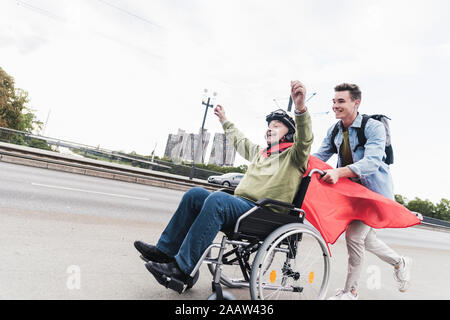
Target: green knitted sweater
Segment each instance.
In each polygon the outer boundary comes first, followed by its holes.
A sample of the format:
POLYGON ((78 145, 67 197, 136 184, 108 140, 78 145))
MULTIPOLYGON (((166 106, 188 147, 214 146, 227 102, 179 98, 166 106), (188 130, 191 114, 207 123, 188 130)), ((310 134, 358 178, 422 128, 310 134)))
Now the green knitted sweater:
POLYGON ((302 178, 306 170, 313 138, 311 119, 310 115, 307 111, 302 114, 295 116, 296 128, 296 133, 294 139, 294 144, 288 149, 280 153, 274 152, 266 159, 262 154, 263 148, 258 145, 251 142, 229 121, 223 122, 223 128, 228 139, 232 139, 235 148, 240 155, 250 162, 248 169, 235 191, 235 195, 254 201, 264 198, 269 198, 290 203, 292 202, 302 178))

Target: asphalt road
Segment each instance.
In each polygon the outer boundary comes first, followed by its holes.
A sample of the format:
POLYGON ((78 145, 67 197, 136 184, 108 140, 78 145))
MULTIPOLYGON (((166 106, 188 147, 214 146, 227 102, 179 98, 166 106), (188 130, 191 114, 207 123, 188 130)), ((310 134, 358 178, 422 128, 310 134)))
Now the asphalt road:
MULTIPOLYGON (((200 279, 195 287, 182 295, 160 286, 147 271, 133 246, 134 240, 139 239, 155 243, 182 196, 182 192, 154 187, 0 162, 0 298, 6 299, 206 299, 209 295, 211 277, 206 266, 202 266, 200 279)), ((360 288, 360 299, 450 299, 450 233, 413 227, 405 229, 385 229, 377 231, 379 237, 400 253, 413 258, 412 285, 407 293, 399 293, 392 276, 392 267, 367 252, 360 288)), ((346 267, 346 254, 345 241, 342 236, 331 248, 331 274, 329 296, 345 282, 346 267)), ((248 289, 230 290, 238 299, 249 299, 248 289)))

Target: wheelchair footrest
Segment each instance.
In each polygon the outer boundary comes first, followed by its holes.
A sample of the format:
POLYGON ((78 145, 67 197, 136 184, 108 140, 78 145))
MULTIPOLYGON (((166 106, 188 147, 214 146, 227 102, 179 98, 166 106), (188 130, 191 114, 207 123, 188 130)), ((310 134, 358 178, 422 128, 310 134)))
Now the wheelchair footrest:
POLYGON ((184 282, 174 278, 171 278, 165 275, 162 275, 162 279, 164 283, 162 283, 165 287, 173 290, 179 293, 180 294, 184 292, 188 286, 188 284, 184 282))

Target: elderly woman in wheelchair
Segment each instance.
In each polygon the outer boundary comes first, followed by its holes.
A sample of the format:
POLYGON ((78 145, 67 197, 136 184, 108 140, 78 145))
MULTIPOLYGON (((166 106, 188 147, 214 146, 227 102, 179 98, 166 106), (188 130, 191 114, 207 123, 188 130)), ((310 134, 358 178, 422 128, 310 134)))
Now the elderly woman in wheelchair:
POLYGON ((232 295, 222 290, 221 284, 231 288, 249 287, 252 299, 310 299, 325 298, 329 273, 329 259, 326 245, 319 233, 313 228, 303 223, 305 214, 300 208, 311 176, 315 171, 310 172, 308 176, 302 179, 306 170, 313 137, 310 116, 305 106, 305 87, 298 81, 291 81, 291 95, 295 104, 295 121, 283 110, 276 110, 266 117, 268 128, 266 133, 267 149, 250 142, 226 117, 223 107, 217 105, 213 111, 218 117, 227 136, 231 137, 237 151, 251 163, 247 172, 234 192, 226 189, 211 193, 205 189, 196 187, 186 192, 172 218, 155 246, 137 240, 134 245, 146 262, 146 267, 159 283, 180 293, 193 286, 198 278, 200 265, 206 262, 213 276, 211 299, 231 299, 232 295), (212 243, 220 230, 224 233, 221 243, 212 243), (216 258, 212 257, 214 251, 218 251, 216 258))

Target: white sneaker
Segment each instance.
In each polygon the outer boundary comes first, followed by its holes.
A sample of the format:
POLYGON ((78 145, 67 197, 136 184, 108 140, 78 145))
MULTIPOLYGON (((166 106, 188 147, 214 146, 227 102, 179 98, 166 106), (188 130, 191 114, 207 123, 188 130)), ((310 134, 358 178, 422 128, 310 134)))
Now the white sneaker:
POLYGON ((350 292, 343 292, 345 291, 341 289, 337 291, 335 295, 328 298, 327 300, 356 300, 360 297, 357 295, 355 295, 350 292))
POLYGON ((394 278, 398 283, 400 292, 404 292, 407 291, 410 285, 410 271, 412 263, 412 259, 408 257, 402 257, 401 260, 399 269, 394 269, 394 278))

